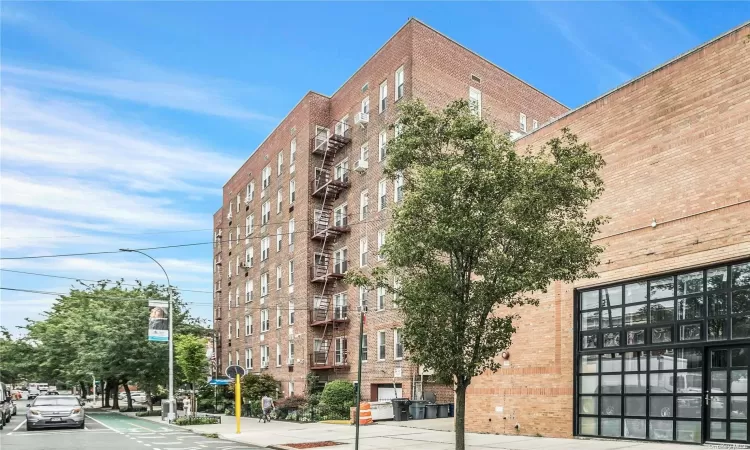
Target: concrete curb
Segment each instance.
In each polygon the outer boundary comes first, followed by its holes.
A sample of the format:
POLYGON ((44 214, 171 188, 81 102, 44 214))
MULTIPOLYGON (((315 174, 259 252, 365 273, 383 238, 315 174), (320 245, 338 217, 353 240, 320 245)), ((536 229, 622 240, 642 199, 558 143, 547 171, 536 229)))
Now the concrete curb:
POLYGON ((237 443, 254 446, 261 448, 266 448, 280 450, 300 450, 294 448, 281 445, 270 445, 266 446, 258 444, 254 444, 246 441, 237 439, 236 436, 232 435, 218 434, 219 438, 225 440, 237 443))

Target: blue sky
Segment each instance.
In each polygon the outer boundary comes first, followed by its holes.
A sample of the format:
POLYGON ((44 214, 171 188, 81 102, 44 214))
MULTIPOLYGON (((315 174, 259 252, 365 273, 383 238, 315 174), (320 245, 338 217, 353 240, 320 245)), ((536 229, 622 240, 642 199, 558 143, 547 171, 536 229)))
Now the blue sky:
MULTIPOLYGON (((750 3, 641 2, 455 3, 287 3, 99 2, 61 3, 3 2, 0 71, 2 117, 0 203, 2 257, 108 250, 211 241, 211 216, 220 204, 222 184, 309 89, 330 95, 410 17, 414 16, 571 107, 578 106, 681 53, 750 19, 750 3)), ((3 269, 91 279, 163 280, 158 267, 140 255, 119 254, 88 257, 2 261, 3 269)), ((153 251, 179 287, 207 292, 185 292, 195 313, 208 319, 211 314, 211 245, 153 251)), ((1 291, 0 323, 11 328, 39 315, 54 299, 46 295, 1 291)), ((65 292, 70 281, 0 271, 0 280, 5 287, 65 292)))

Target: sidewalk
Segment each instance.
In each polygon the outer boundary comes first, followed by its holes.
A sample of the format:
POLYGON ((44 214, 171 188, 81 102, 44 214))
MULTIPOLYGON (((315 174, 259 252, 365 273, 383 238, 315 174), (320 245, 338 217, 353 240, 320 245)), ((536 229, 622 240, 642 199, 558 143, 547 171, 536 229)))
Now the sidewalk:
MULTIPOLYGON (((323 447, 333 450, 354 450, 355 427, 348 425, 340 425, 316 423, 273 422, 264 424, 250 418, 241 418, 241 434, 235 434, 236 425, 234 417, 222 415, 222 424, 182 427, 197 433, 216 433, 223 439, 264 447, 282 448, 283 444, 316 442, 329 440, 345 444, 333 447, 323 447)), ((692 447, 680 444, 662 444, 647 442, 545 438, 466 433, 467 450, 497 449, 518 450, 584 450, 588 449, 605 450, 688 450, 692 447)), ((454 432, 414 428, 407 425, 403 426, 395 425, 396 422, 383 422, 373 425, 360 427, 360 450, 406 449, 411 450, 452 450, 454 446, 454 432)), ((143 419, 161 422, 159 417, 144 417, 143 419)), ((418 422, 430 422, 426 421, 414 421, 413 426, 418 422)))

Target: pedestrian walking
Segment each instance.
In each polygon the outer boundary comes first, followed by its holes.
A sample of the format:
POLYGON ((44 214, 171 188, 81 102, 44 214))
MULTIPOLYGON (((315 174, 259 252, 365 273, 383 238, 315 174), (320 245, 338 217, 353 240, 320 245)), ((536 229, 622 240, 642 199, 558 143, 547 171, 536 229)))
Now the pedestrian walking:
POLYGON ((183 401, 183 408, 185 411, 186 417, 190 417, 191 415, 192 403, 192 399, 190 395, 187 395, 183 401))
POLYGON ((273 400, 266 394, 262 397, 261 401, 262 413, 261 419, 262 419, 264 423, 271 421, 270 414, 275 407, 273 400))

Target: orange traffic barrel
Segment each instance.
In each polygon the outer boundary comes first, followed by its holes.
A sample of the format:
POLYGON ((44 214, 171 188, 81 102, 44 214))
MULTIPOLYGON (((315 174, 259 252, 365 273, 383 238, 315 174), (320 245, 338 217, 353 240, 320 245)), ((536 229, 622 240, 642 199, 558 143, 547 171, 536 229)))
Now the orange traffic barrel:
POLYGON ((359 425, 366 425, 373 423, 372 417, 371 406, 369 402, 362 402, 360 405, 360 412, 359 425))

